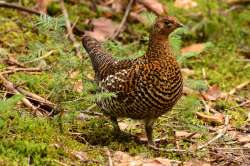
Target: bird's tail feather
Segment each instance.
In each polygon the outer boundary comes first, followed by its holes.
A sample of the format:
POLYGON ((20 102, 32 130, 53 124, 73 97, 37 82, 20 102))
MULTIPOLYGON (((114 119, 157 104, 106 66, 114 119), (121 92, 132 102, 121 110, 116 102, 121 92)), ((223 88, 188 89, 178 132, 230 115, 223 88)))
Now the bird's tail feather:
POLYGON ((101 46, 100 42, 99 42, 95 39, 87 35, 84 35, 82 39, 82 42, 83 46, 86 50, 89 55, 90 59, 91 59, 92 65, 96 74, 96 75, 100 75, 100 73, 105 66, 108 66, 114 63, 115 61, 112 57, 111 55, 104 51, 104 50, 101 46))

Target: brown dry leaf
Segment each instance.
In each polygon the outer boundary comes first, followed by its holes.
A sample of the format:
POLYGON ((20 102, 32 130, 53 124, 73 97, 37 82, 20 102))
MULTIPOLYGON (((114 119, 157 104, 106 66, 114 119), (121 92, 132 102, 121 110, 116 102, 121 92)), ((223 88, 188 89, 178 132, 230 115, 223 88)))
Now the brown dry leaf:
POLYGON ((190 135, 192 133, 189 133, 185 131, 176 131, 175 134, 176 137, 186 137, 190 135))
POLYGON ((175 7, 184 9, 188 9, 196 7, 198 5, 197 2, 196 2, 192 0, 176 0, 174 4, 175 7))
POLYGON ((242 135, 238 135, 237 138, 237 140, 241 143, 249 143, 250 141, 250 134, 244 135, 240 134, 242 135))
POLYGON ((245 148, 249 148, 250 150, 250 143, 248 143, 242 146, 245 148))
POLYGON ((181 53, 183 54, 184 53, 191 52, 195 52, 199 53, 203 51, 205 47, 205 44, 203 43, 195 43, 197 44, 193 44, 185 47, 181 49, 181 53))
POLYGON ((88 159, 87 154, 86 152, 79 151, 75 151, 71 153, 73 156, 81 161, 86 161, 88 159))
POLYGON ((81 93, 83 89, 83 85, 82 80, 79 80, 75 82, 73 86, 73 91, 80 93, 81 93))
POLYGON ((223 124, 224 122, 224 115, 220 113, 217 113, 213 115, 208 115, 204 113, 200 112, 196 112, 197 117, 205 121, 210 123, 223 124))
POLYGON ((163 158, 146 159, 141 156, 137 156, 133 157, 126 153, 124 152, 118 151, 114 153, 113 158, 112 157, 115 166, 140 166, 171 166, 171 161, 169 159, 163 158))
POLYGON ((152 159, 144 160, 142 166, 171 166, 171 163, 169 159, 161 158, 154 158, 156 159, 152 159))
POLYGON ((69 78, 73 79, 77 77, 80 73, 80 71, 78 70, 74 70, 76 71, 72 71, 69 75, 69 78))
POLYGON ((133 21, 137 21, 144 24, 148 21, 144 19, 146 18, 140 15, 136 12, 130 12, 129 17, 130 20, 133 21))
POLYGON ((211 166, 211 164, 204 161, 203 161, 196 159, 192 159, 188 161, 183 163, 183 166, 211 166))
POLYGON ((50 4, 51 0, 36 0, 36 3, 35 10, 37 10, 42 13, 46 14, 47 12, 48 5, 50 4))
POLYGON ((125 122, 119 122, 118 124, 121 130, 126 130, 124 129, 128 128, 129 124, 125 122))
POLYGON ((112 7, 111 8, 115 11, 113 12, 117 12, 118 13, 123 11, 124 5, 126 5, 124 2, 126 1, 122 0, 114 0, 112 4, 112 7))
POLYGON ((188 77, 192 75, 194 75, 195 72, 193 72, 195 71, 188 68, 182 68, 181 71, 183 75, 183 77, 187 78, 188 77))
POLYGON ((94 30, 92 31, 86 31, 87 34, 99 41, 105 41, 108 37, 112 36, 115 31, 118 27, 118 24, 113 22, 111 19, 103 18, 105 17, 99 17, 101 18, 93 19, 92 21, 93 27, 94 25, 94 30))
POLYGON ((223 94, 220 89, 217 85, 214 85, 210 87, 207 91, 208 92, 202 93, 202 97, 203 96, 205 100, 209 100, 212 101, 216 100, 221 97, 223 96, 223 94))
POLYGON ((128 154, 124 152, 120 151, 116 151, 113 156, 113 159, 114 165, 121 166, 125 166, 129 165, 129 163, 132 159, 132 157, 128 154))
POLYGON ((228 131, 227 133, 230 137, 231 139, 235 140, 237 137, 239 133, 240 132, 234 131, 228 131))
POLYGON ((157 0, 139 0, 139 2, 145 6, 145 7, 153 12, 158 15, 163 15, 167 13, 165 8, 164 8, 163 4, 162 4, 157 0))

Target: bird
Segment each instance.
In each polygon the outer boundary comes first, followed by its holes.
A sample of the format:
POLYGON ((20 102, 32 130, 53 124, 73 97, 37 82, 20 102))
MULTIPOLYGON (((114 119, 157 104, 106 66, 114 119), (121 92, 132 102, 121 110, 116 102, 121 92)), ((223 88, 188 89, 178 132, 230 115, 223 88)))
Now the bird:
POLYGON ((134 59, 117 60, 101 46, 103 45, 95 39, 86 34, 82 38, 82 44, 91 60, 92 65, 95 73, 95 81, 103 92, 110 92, 115 94, 114 96, 95 101, 96 103, 104 115, 108 116, 112 122, 115 131, 120 133, 120 130, 117 119, 120 118, 125 117, 137 120, 142 120, 144 123, 145 131, 149 145, 154 145, 153 138, 153 126, 155 121, 162 115, 170 111, 180 98, 181 98, 183 89, 183 80, 180 67, 177 61, 174 53, 171 48, 169 40, 169 35, 178 28, 183 26, 177 19, 176 17, 170 16, 161 16, 157 18, 152 27, 149 37, 148 47, 144 55, 138 58, 134 59))

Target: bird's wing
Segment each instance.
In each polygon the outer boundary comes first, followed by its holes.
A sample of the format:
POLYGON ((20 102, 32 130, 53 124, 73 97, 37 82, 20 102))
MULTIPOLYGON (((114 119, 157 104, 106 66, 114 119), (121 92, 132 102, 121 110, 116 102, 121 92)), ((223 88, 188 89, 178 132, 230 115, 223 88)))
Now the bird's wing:
POLYGON ((93 68, 95 72, 97 81, 103 80, 105 78, 109 75, 113 75, 114 74, 120 70, 125 69, 131 66, 132 65, 132 61, 130 60, 126 60, 118 61, 113 58, 111 54, 107 53, 102 47, 100 42, 99 42, 95 39, 87 35, 84 35, 82 39, 82 41, 83 45, 87 52, 91 60, 93 68))

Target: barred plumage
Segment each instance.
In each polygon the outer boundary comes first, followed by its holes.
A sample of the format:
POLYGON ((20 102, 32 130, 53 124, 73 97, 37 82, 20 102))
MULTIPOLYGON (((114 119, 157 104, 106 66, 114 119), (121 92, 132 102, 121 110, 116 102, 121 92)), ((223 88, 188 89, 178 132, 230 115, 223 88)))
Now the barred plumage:
POLYGON ((96 74, 95 79, 99 83, 101 88, 105 91, 116 93, 116 96, 109 99, 104 99, 100 101, 97 101, 97 104, 106 115, 110 116, 115 123, 115 127, 119 130, 116 118, 121 117, 128 117, 134 119, 140 119, 145 121, 145 128, 149 143, 152 144, 152 126, 154 121, 160 116, 168 111, 170 111, 182 94, 183 85, 182 76, 178 65, 169 45, 167 37, 172 31, 180 26, 180 25, 176 19, 172 17, 163 17, 158 18, 151 31, 148 49, 145 55, 142 57, 132 60, 117 61, 113 59, 111 55, 105 52, 101 47, 100 43, 94 39, 86 35, 83 38, 83 45, 90 56, 95 73, 96 74))

